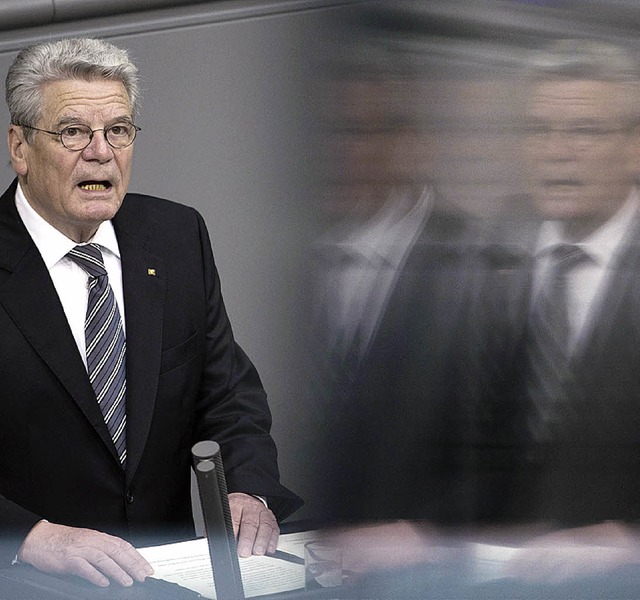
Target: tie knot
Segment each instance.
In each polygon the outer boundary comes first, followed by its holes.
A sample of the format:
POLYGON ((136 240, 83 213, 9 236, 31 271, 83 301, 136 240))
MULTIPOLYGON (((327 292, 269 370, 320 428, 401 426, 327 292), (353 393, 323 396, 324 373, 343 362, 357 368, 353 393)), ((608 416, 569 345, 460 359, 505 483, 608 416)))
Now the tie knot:
POLYGON ((106 273, 102 254, 97 244, 93 244, 79 245, 74 247, 67 255, 91 276, 98 277, 105 275, 106 273))
POLYGON ((579 246, 572 244, 559 244, 552 249, 551 256, 553 264, 559 272, 563 273, 567 272, 581 263, 589 260, 589 255, 579 246))

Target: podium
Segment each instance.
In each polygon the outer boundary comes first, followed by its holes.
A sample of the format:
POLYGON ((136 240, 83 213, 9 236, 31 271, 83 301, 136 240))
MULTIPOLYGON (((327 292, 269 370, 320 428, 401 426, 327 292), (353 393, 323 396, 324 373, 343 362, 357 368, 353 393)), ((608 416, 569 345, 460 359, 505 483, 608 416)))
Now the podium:
MULTIPOLYGON (((17 565, 4 569, 0 569, 0 600, 195 600, 203 598, 199 594, 170 582, 149 578, 143 583, 135 583, 130 589, 113 584, 106 588, 100 588, 78 577, 49 575, 26 565, 17 565)), ((356 598, 346 589, 324 588, 315 590, 297 590, 260 596, 255 596, 256 600, 325 600, 341 598, 356 598)))
POLYGON ((188 600, 196 600, 202 596, 190 590, 172 583, 151 578, 143 583, 134 583, 132 587, 128 588, 113 584, 105 588, 98 587, 78 577, 72 576, 59 576, 43 573, 27 565, 16 565, 5 569, 0 569, 0 600, 188 600))

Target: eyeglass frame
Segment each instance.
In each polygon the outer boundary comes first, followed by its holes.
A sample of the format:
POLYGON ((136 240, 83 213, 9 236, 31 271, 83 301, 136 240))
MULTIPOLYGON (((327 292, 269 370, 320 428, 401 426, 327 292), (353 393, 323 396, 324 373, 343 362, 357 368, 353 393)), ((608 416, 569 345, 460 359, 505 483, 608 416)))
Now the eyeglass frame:
POLYGON ((640 124, 637 119, 630 119, 628 122, 617 127, 610 125, 581 125, 562 127, 554 127, 550 126, 546 123, 533 123, 525 125, 522 130, 527 137, 531 138, 540 144, 549 142, 551 136, 555 134, 563 136, 566 142, 582 150, 591 148, 600 140, 606 137, 611 136, 630 133, 640 124))
POLYGON ((107 133, 111 128, 125 125, 122 123, 115 123, 109 126, 92 130, 87 125, 79 124, 68 125, 59 131, 51 131, 20 123, 11 123, 15 126, 23 127, 37 131, 43 132, 52 135, 59 136, 59 140, 65 149, 75 152, 80 152, 87 148, 92 142, 94 135, 97 131, 103 131, 105 139, 110 147, 117 150, 126 148, 132 145, 136 138, 138 132, 142 130, 140 127, 132 123, 125 123, 128 125, 132 126, 134 130, 133 138, 129 143, 123 146, 114 146, 107 137, 107 133), (64 143, 62 135, 65 130, 78 127, 86 127, 89 131, 89 139, 86 145, 81 148, 70 148, 64 143))

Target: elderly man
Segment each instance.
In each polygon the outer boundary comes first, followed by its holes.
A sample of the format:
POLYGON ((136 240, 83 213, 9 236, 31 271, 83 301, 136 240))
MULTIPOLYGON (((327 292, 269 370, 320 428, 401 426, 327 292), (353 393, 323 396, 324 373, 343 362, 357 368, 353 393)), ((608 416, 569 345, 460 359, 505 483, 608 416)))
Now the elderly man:
POLYGON ((188 538, 194 533, 190 504, 190 447, 201 439, 215 439, 221 446, 240 556, 275 551, 279 530, 275 516, 285 517, 301 503, 298 498, 280 485, 266 397, 253 365, 235 342, 220 293, 220 286, 205 225, 196 211, 171 202, 127 192, 135 137, 139 129, 134 123, 139 98, 136 68, 123 50, 103 41, 83 39, 47 43, 22 50, 11 67, 5 84, 11 119, 8 136, 11 163, 18 177, 0 200, 0 377, 3 381, 0 406, 0 522, 2 554, 49 572, 71 572, 103 587, 112 580, 126 586, 145 578, 152 570, 132 546, 188 538))

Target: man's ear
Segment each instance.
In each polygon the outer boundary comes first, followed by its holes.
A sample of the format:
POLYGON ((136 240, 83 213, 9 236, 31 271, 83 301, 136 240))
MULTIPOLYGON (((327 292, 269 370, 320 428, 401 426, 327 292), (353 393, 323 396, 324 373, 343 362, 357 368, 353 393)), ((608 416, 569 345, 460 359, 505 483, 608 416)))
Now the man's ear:
POLYGON ((27 172, 27 168, 26 151, 27 143, 25 139, 23 130, 18 126, 10 125, 8 133, 8 145, 10 156, 11 164, 15 172, 19 175, 26 176, 27 172))

